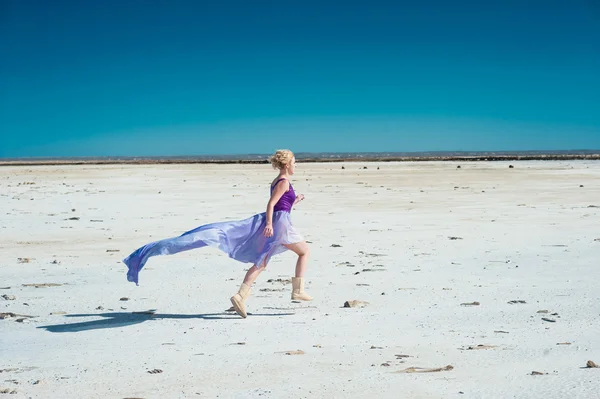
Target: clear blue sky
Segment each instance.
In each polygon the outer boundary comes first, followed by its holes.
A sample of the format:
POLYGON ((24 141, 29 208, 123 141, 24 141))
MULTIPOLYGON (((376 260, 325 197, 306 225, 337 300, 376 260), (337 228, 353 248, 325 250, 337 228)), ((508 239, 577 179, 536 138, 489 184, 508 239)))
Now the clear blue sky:
POLYGON ((239 153, 268 153, 279 147, 300 151, 384 151, 568 149, 600 149, 600 4, 597 0, 365 1, 260 0, 218 1, 66 1, 0 0, 0 157, 47 156, 176 155, 239 153))

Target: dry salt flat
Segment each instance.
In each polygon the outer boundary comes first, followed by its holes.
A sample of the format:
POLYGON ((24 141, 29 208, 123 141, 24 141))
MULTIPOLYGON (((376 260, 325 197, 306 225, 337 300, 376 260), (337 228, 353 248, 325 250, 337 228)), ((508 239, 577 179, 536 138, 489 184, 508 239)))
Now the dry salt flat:
POLYGON ((310 303, 291 303, 289 282, 296 258, 289 252, 274 258, 255 285, 248 303, 249 317, 243 320, 229 310, 229 297, 236 291, 247 267, 210 248, 150 259, 140 276, 140 286, 127 282, 122 258, 147 242, 179 234, 197 226, 214 221, 243 218, 264 210, 273 173, 269 165, 122 165, 4 166, 0 168, 0 391, 12 398, 331 398, 593 398, 600 388, 600 315, 600 163, 584 161, 509 162, 300 163, 293 184, 307 198, 293 210, 293 221, 311 244, 312 254, 306 290, 316 298, 310 303))

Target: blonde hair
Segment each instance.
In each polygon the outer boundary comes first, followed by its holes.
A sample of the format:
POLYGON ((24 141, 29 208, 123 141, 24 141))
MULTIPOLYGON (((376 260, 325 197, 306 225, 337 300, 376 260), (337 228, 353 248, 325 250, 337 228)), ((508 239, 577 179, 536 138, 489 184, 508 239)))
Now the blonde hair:
POLYGON ((270 161, 274 169, 282 169, 291 162, 294 155, 291 150, 283 149, 282 150, 278 150, 270 157, 270 161))

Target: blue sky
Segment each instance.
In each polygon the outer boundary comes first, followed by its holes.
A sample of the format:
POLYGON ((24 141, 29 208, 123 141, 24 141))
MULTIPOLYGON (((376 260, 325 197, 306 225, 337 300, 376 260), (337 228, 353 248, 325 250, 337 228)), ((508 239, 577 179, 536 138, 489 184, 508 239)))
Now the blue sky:
POLYGON ((0 9, 0 157, 229 154, 234 153, 268 153, 277 148, 290 148, 299 152, 513 150, 600 149, 600 3, 594 0, 414 1, 196 1, 130 0, 121 2, 1 0, 0 9))

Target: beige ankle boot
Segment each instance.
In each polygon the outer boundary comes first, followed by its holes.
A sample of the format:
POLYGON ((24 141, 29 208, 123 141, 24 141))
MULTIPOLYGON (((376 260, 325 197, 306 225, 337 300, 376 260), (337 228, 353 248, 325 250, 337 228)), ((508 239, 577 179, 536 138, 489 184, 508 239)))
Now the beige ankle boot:
POLYGON ((246 299, 250 296, 251 291, 249 286, 243 283, 242 284, 238 292, 233 296, 230 299, 237 314, 239 314, 242 318, 246 318, 247 316, 245 307, 245 303, 246 299))
POLYGON ((304 290, 304 279, 301 277, 293 277, 292 280, 292 289, 293 287, 291 298, 293 300, 311 301, 313 298, 307 294, 304 290))

